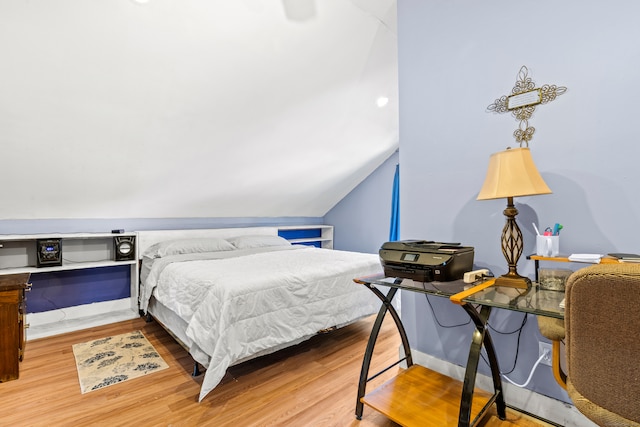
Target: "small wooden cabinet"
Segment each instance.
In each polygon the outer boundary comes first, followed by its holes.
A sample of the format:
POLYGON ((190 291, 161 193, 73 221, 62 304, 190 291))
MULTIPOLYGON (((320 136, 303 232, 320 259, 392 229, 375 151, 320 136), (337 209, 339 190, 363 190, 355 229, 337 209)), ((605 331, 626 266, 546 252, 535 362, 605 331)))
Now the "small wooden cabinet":
POLYGON ((28 281, 30 273, 20 273, 0 276, 0 382, 5 382, 11 380, 17 379, 19 375, 19 364, 23 358, 25 347, 25 318, 26 314, 25 299, 25 292, 29 287, 28 281))

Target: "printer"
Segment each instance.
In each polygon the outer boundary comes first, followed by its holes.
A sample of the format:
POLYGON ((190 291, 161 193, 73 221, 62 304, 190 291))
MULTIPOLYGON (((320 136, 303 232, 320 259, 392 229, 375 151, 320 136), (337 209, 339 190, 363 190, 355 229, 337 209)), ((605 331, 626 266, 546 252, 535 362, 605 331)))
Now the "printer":
POLYGON ((383 243, 379 251, 380 260, 386 277, 393 277, 406 278, 424 282, 439 281, 450 281, 462 279, 465 272, 473 270, 474 247, 462 246, 458 243, 448 243, 420 240, 404 240, 383 243))

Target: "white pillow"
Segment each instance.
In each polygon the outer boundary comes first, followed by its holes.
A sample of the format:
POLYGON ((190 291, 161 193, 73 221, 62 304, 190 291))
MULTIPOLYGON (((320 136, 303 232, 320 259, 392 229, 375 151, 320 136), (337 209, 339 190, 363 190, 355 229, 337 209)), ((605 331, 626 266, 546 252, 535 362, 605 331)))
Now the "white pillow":
POLYGON ((243 249, 264 247, 277 246, 290 246, 291 244, 288 240, 276 235, 245 235, 243 236, 238 236, 226 239, 227 241, 234 245, 238 249, 243 249))
POLYGON ((143 256, 149 258, 160 258, 165 256, 182 254, 227 251, 237 249, 229 242, 221 238, 192 238, 190 239, 180 239, 161 242, 155 244, 150 247, 144 252, 143 256))

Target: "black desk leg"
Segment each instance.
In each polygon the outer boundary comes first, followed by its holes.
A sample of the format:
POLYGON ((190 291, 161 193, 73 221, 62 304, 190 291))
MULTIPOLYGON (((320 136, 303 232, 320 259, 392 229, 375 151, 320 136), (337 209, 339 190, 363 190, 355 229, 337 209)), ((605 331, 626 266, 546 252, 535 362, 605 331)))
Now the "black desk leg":
POLYGON ((357 399, 355 415, 358 420, 362 419, 363 405, 361 398, 365 396, 366 389, 366 385, 368 381, 386 370, 381 371, 372 378, 368 378, 371 361, 376 342, 386 313, 390 313, 395 323, 401 338, 405 357, 399 361, 406 360, 408 366, 413 365, 408 338, 399 315, 393 306, 392 301, 399 288, 391 288, 386 296, 378 289, 373 286, 369 288, 383 303, 379 311, 371 331, 363 359, 359 382, 357 399))
POLYGON ((482 306, 480 314, 471 304, 464 304, 463 307, 467 312, 476 326, 476 330, 474 331, 465 373, 459 418, 459 426, 470 426, 471 407, 477 372, 482 346, 484 345, 491 369, 494 388, 494 397, 499 418, 503 420, 506 419, 506 407, 503 393, 499 367, 493 343, 490 335, 486 328, 486 324, 491 310, 491 306, 482 306))

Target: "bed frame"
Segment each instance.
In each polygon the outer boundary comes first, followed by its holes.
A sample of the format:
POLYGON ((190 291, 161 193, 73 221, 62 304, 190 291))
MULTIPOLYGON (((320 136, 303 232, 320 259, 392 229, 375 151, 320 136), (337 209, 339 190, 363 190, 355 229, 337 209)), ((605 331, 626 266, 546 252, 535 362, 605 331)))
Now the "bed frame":
MULTIPOLYGON (((171 230, 160 230, 138 231, 138 249, 139 263, 142 263, 142 256, 146 249, 159 242, 178 239, 197 238, 226 238, 244 235, 278 235, 278 227, 262 227, 223 228, 217 229, 193 229, 171 230)), ((155 321, 179 344, 188 352, 189 350, 188 346, 165 325, 148 311, 145 318, 147 322, 155 321)), ((201 374, 198 362, 194 360, 194 366, 192 376, 197 376, 201 374)))
MULTIPOLYGON (((275 226, 209 229, 162 230, 138 231, 138 257, 142 260, 145 251, 153 245, 160 242, 179 239, 200 238, 220 238, 227 239, 231 237, 256 235, 271 236, 277 236, 280 228, 275 226)), ((260 357, 303 342, 315 335, 332 331, 358 320, 354 315, 363 316, 375 313, 379 308, 379 303, 368 291, 365 295, 371 297, 372 301, 361 299, 359 291, 351 294, 355 299, 349 301, 349 306, 356 309, 343 317, 342 323, 328 327, 324 330, 313 330, 317 328, 307 328, 303 334, 296 334, 292 340, 287 342, 280 340, 278 344, 255 353, 247 352, 245 356, 225 365, 229 367, 260 357)), ((178 316, 169 308, 154 298, 150 299, 147 311, 147 321, 155 320, 178 343, 189 352, 194 361, 193 376, 200 375, 200 365, 196 358, 204 357, 204 350, 198 346, 187 346, 191 339, 186 335, 187 328, 185 320, 178 316)), ((372 270, 374 259, 362 260, 363 269, 372 270)), ((216 386, 210 382, 208 389, 200 391, 200 400, 216 386)), ((220 364, 212 371, 216 376, 220 374, 220 364)), ((380 268, 379 261, 376 256, 372 254, 375 259, 375 265, 380 268)), ((206 373, 203 384, 208 382, 206 373)), ((344 259, 343 254, 337 254, 339 258, 344 259)))

